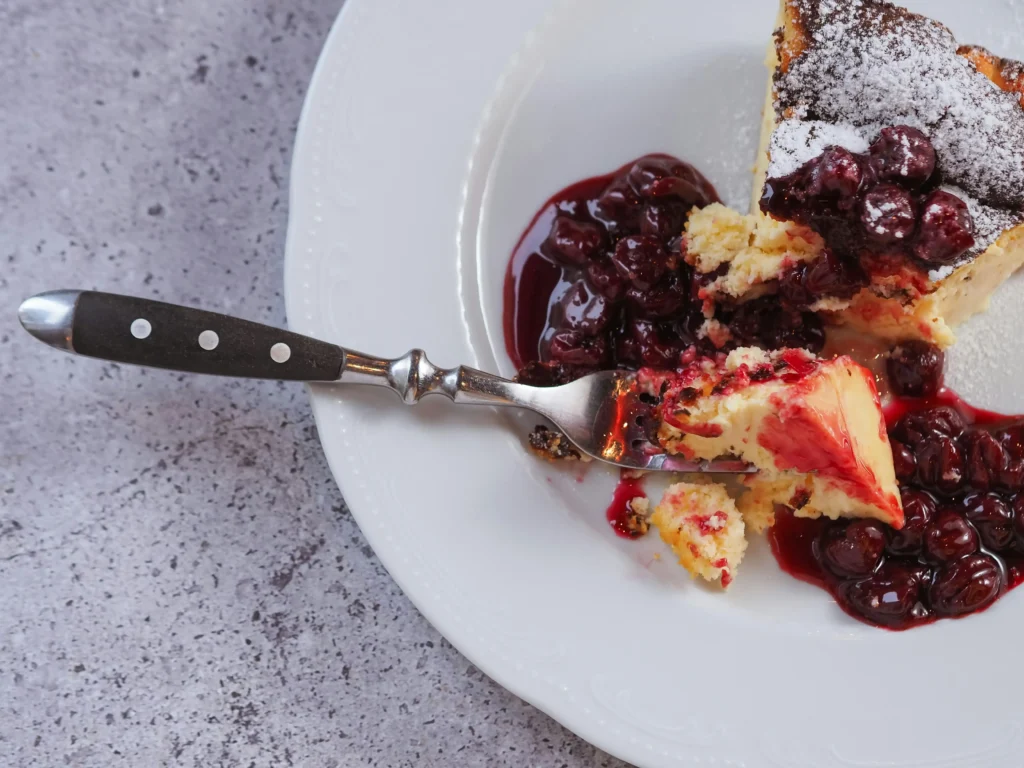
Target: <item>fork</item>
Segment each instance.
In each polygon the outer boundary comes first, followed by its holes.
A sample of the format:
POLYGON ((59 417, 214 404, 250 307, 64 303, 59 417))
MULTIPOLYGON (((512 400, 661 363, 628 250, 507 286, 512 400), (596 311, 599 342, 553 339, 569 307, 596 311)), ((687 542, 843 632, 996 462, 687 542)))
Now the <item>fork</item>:
POLYGON ((622 371, 597 372, 560 386, 536 388, 464 366, 444 370, 432 364, 421 349, 394 359, 377 358, 317 339, 225 315, 152 300, 94 291, 62 290, 42 293, 23 301, 18 313, 24 329, 41 341, 65 351, 124 364, 148 366, 184 372, 250 378, 380 386, 393 390, 410 406, 427 395, 442 394, 457 404, 526 408, 548 419, 583 453, 595 459, 629 469, 654 471, 744 473, 753 471, 745 462, 732 460, 691 461, 669 454, 648 440, 649 419, 653 418, 652 398, 642 392, 634 374, 622 371))

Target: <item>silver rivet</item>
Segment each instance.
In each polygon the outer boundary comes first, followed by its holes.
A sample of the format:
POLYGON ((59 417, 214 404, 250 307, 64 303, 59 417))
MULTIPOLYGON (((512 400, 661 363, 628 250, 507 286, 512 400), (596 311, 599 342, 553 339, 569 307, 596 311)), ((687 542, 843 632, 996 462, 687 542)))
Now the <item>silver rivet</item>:
POLYGON ((197 339, 201 348, 208 351, 214 350, 219 344, 219 337, 217 333, 211 330, 202 331, 197 339))
POLYGON ((290 359, 291 353, 290 347, 284 343, 276 343, 271 347, 270 354, 272 360, 277 363, 285 363, 290 359))
POLYGON ((143 318, 139 318, 131 322, 130 331, 133 336, 138 339, 145 339, 149 337, 152 331, 152 327, 149 321, 143 318))

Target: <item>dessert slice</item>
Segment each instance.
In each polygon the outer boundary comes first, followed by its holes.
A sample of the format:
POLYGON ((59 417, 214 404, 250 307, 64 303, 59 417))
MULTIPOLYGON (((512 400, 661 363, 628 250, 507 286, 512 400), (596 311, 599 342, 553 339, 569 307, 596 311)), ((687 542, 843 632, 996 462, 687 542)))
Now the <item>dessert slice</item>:
POLYGON ((1024 67, 978 48, 960 47, 945 26, 882 0, 784 0, 769 59, 772 72, 755 183, 755 207, 781 221, 798 245, 787 259, 757 243, 758 221, 746 225, 755 236, 733 256, 710 253, 723 216, 709 208, 689 220, 689 261, 703 274, 707 264, 720 259, 716 272, 708 273, 705 300, 729 303, 777 291, 782 301, 819 311, 829 324, 848 325, 891 341, 918 337, 947 347, 954 339, 951 328, 987 306, 988 297, 1024 260, 1024 67))
POLYGON ((744 521, 733 500, 722 485, 678 483, 669 487, 649 520, 657 528, 662 538, 678 556, 680 564, 694 576, 699 576, 709 581, 720 581, 722 588, 728 588, 747 547, 747 542, 744 536, 744 521))
POLYGON ((792 508, 799 517, 857 517, 877 519, 899 529, 903 524, 903 514, 878 393, 871 373, 846 356, 824 361, 804 350, 788 349, 770 353, 755 348, 740 348, 723 359, 700 358, 678 372, 669 374, 641 371, 641 381, 651 394, 661 397, 656 413, 660 421, 658 440, 665 449, 692 459, 710 459, 728 455, 741 458, 758 467, 759 473, 749 477, 738 507, 754 530, 762 530, 773 522, 776 503, 792 508))

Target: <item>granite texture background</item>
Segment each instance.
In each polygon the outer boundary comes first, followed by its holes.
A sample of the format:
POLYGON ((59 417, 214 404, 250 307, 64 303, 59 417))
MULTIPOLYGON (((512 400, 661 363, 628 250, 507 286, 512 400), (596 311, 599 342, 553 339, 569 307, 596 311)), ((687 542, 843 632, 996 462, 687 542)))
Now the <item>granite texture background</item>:
POLYGON ((322 457, 305 390, 301 386, 182 376, 74 358, 45 348, 17 328, 16 306, 31 293, 61 287, 101 288, 198 306, 273 324, 284 324, 281 279, 290 153, 305 88, 341 0, 1 0, 0 5, 0 99, 4 113, 0 149, 0 708, 0 764, 7 766, 468 766, 622 766, 493 683, 438 636, 392 583, 356 527, 322 457))

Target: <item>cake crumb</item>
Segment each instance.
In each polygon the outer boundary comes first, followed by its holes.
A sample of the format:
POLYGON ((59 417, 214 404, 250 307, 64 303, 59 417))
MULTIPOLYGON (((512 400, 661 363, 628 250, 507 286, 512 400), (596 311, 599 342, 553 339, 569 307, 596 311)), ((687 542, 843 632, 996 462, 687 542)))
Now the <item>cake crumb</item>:
POLYGON ((589 456, 582 454, 562 432, 551 429, 543 425, 537 425, 528 438, 528 447, 538 457, 550 462, 573 461, 588 462, 592 460, 589 456))
POLYGON ((650 502, 645 496, 637 496, 626 503, 626 515, 623 522, 627 531, 636 538, 638 538, 648 533, 650 526, 650 502))
POLYGON ((669 487, 649 521, 657 527, 662 538, 673 550, 681 563, 691 574, 712 582, 718 581, 724 589, 730 585, 747 546, 743 518, 723 485, 712 483, 701 484, 679 483, 669 487))

